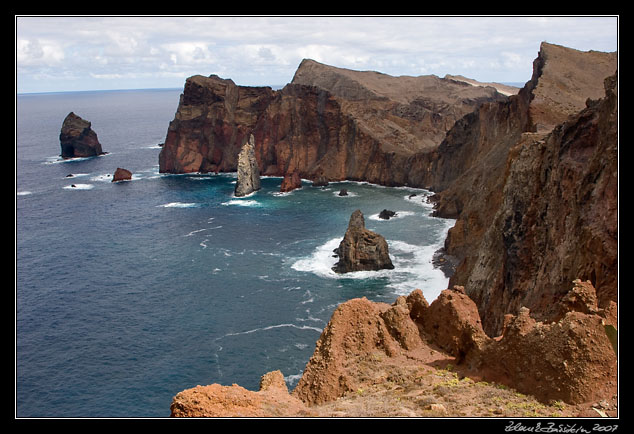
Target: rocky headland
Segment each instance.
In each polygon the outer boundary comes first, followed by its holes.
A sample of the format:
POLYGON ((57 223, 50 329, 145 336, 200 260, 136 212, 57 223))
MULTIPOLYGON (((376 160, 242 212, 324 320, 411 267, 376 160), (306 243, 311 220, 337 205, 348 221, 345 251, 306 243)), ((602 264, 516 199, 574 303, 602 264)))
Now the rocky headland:
POLYGON ((59 137, 61 149, 61 158, 68 158, 90 157, 104 154, 96 133, 91 129, 91 122, 83 119, 71 111, 63 121, 59 137))
MULTIPOLYGON (((387 185, 410 185, 434 190, 435 215, 457 219, 445 242, 444 251, 458 260, 448 288, 429 305, 418 289, 390 305, 357 298, 343 303, 333 313, 298 384, 289 394, 288 416, 613 416, 617 415, 617 358, 611 335, 618 326, 618 94, 617 53, 585 52, 542 42, 530 80, 517 92, 500 92, 484 84, 468 83, 464 77, 392 77, 377 73, 343 70, 304 60, 291 83, 280 91, 244 89, 215 78, 189 78, 161 158, 161 171, 212 168, 232 169, 229 141, 219 151, 209 145, 204 131, 225 131, 224 138, 252 128, 256 137, 256 157, 266 173, 280 176, 297 171, 306 179, 361 180, 387 185), (188 86, 209 80, 214 89, 224 86, 224 97, 200 87, 195 95, 207 95, 204 104, 185 105, 188 86), (236 109, 219 122, 213 105, 236 109), (486 95, 466 97, 461 91, 487 91, 486 95), (221 130, 205 129, 208 121, 215 118, 221 130), (180 124, 188 113, 197 115, 191 124, 180 124), (236 102, 241 91, 248 95, 244 104, 236 102), (221 100, 232 94, 235 105, 221 100), (238 118, 250 120, 248 126, 234 121, 238 118), (181 161, 199 161, 188 166, 181 161)), ((173 407, 183 404, 190 389, 176 396, 173 407)))
MULTIPOLYGON (((460 81, 432 76, 410 77, 395 77, 370 71, 355 71, 329 66, 307 59, 301 63, 291 83, 278 91, 265 87, 236 86, 232 80, 216 77, 193 76, 187 79, 174 120, 170 124, 164 146, 159 157, 159 171, 164 173, 213 172, 236 172, 237 156, 246 135, 254 132, 257 161, 263 175, 281 176, 295 172, 302 178, 322 182, 344 180, 364 180, 385 185, 403 185, 410 182, 403 168, 416 162, 410 158, 418 152, 435 149, 446 133, 458 119, 477 108, 482 102, 507 100, 505 96, 492 87, 476 86, 460 81)), ((410 170, 422 169, 423 160, 410 170)))

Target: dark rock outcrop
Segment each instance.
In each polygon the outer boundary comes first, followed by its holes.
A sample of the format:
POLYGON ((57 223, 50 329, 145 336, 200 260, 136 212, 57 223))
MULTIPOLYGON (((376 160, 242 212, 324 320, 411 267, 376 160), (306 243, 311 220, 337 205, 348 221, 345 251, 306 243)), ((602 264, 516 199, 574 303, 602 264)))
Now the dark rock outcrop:
POLYGON ((332 269, 338 273, 343 273, 355 271, 373 271, 383 269, 393 269, 394 267, 389 256, 388 245, 384 237, 365 228, 365 222, 363 214, 360 210, 356 210, 351 215, 346 233, 338 248, 334 251, 340 259, 332 269))
POLYGON ((388 220, 396 215, 396 212, 390 210, 384 209, 379 213, 379 218, 386 220, 388 220))
POLYGON ((96 133, 91 129, 91 122, 83 119, 71 111, 66 117, 63 122, 59 136, 61 148, 61 154, 62 158, 92 157, 104 154, 96 133))
POLYGON ((258 166, 254 151, 254 142, 253 135, 250 135, 248 142, 244 144, 238 156, 237 175, 237 179, 234 193, 236 197, 242 197, 260 189, 261 188, 259 167, 258 166))
POLYGON ((127 180, 131 180, 132 178, 132 174, 129 170, 122 168, 117 168, 113 176, 113 178, 111 182, 117 182, 127 180))

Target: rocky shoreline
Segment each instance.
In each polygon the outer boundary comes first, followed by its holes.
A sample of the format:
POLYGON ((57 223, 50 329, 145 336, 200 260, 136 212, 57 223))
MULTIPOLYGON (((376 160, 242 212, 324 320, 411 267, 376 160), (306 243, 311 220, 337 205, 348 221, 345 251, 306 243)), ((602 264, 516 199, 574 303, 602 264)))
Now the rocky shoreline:
POLYGON ((302 62, 292 82, 280 91, 236 86, 229 80, 196 76, 189 78, 159 159, 161 172, 234 171, 238 145, 251 130, 255 138, 255 157, 265 175, 285 176, 293 173, 314 181, 361 180, 388 186, 407 185, 433 190, 434 215, 457 219, 434 263, 450 277, 449 288, 429 305, 417 290, 389 305, 356 298, 338 306, 324 330, 296 388, 290 393, 280 385, 250 392, 236 386, 200 386, 177 394, 172 405, 172 416, 399 416, 521 416, 529 406, 536 415, 585 416, 617 415, 618 362, 606 327, 618 328, 618 194, 618 92, 617 53, 584 52, 543 42, 533 65, 533 76, 516 94, 502 93, 462 77, 397 79, 384 74, 343 70, 309 61, 302 62), (494 384, 530 397, 507 407, 510 396, 486 387, 494 384), (451 106, 452 118, 447 110, 447 94, 460 103, 451 106), (462 401, 454 390, 471 398, 462 401), (200 131, 212 132, 201 139, 200 131))

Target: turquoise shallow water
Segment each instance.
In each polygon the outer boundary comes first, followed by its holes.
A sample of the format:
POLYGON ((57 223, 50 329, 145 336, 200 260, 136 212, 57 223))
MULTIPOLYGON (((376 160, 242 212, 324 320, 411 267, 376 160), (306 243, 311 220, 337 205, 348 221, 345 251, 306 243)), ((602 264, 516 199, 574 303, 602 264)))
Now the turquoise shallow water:
POLYGON ((429 302, 446 286, 447 278, 431 264, 432 255, 442 244, 452 221, 430 217, 431 207, 425 201, 428 191, 406 188, 388 188, 361 183, 333 183, 325 188, 314 188, 307 181, 301 190, 279 194, 280 178, 263 178, 261 190, 246 198, 233 198, 235 175, 163 175, 158 173, 158 147, 176 110, 180 90, 148 90, 22 95, 17 97, 16 264, 16 411, 18 417, 167 417, 172 397, 181 390, 203 383, 237 384, 255 390, 263 373, 280 368, 290 388, 295 386, 321 332, 337 305, 355 296, 392 303, 396 297, 421 287, 429 302), (386 237, 396 269, 336 276, 330 269, 336 260, 331 253, 345 233, 349 217, 356 208, 364 212, 367 227, 386 237), (63 161, 59 160, 59 128, 69 110, 91 121, 107 155, 94 158, 63 161), (109 181, 117 166, 133 171, 133 181, 113 184, 109 181), (386 221, 377 218, 383 208, 397 211, 397 217, 386 221), (337 196, 341 187, 350 191, 347 197, 337 196))

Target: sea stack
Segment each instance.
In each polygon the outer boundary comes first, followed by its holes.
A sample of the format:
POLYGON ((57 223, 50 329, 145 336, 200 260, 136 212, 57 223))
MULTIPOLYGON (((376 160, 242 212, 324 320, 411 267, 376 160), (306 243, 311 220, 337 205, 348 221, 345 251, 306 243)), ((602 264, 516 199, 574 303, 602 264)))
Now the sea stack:
POLYGON ((236 197, 242 197, 260 189, 260 178, 259 169, 255 155, 254 136, 251 134, 247 143, 244 144, 238 156, 237 173, 238 176, 234 193, 236 197))
POLYGON ((384 237, 365 228, 365 222, 363 214, 360 210, 355 210, 350 217, 349 224, 345 235, 339 246, 335 251, 339 258, 339 260, 332 269, 338 273, 343 273, 355 271, 373 271, 383 269, 393 269, 394 267, 389 256, 388 245, 384 237))
POLYGON ((281 183, 280 192, 288 192, 302 187, 301 178, 298 172, 293 172, 285 175, 281 183))
POLYGON ((85 120, 71 112, 64 119, 60 134, 61 156, 65 158, 90 157, 104 154, 101 145, 98 140, 97 135, 91 128, 91 122, 85 120))
POLYGON ((113 178, 111 182, 115 182, 131 180, 132 178, 132 174, 129 170, 122 168, 117 168, 113 176, 113 178))

